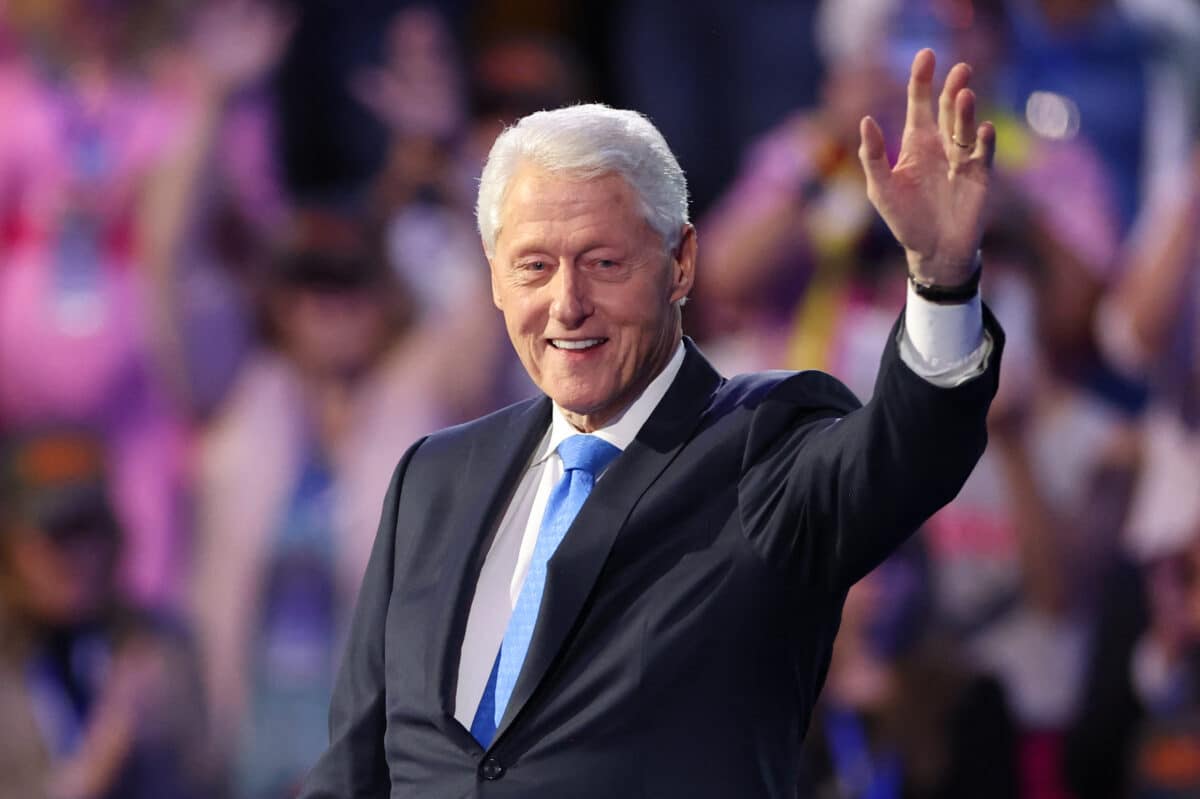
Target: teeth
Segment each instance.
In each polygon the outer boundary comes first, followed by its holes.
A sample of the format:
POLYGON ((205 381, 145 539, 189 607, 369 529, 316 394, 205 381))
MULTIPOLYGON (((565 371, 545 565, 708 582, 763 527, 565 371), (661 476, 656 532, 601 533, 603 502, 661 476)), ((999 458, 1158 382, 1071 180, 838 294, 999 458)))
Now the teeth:
POLYGON ((553 346, 560 349, 573 350, 581 350, 590 348, 598 345, 603 342, 603 339, 571 340, 554 339, 550 340, 553 346))

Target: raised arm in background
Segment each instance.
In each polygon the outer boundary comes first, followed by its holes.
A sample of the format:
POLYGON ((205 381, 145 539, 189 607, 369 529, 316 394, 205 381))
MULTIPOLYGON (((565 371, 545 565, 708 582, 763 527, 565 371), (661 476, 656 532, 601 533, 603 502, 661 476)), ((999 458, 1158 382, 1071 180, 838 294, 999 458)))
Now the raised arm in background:
POLYGON ((244 3, 223 1, 198 11, 187 45, 179 55, 168 55, 168 79, 179 84, 186 110, 171 155, 150 178, 143 196, 138 232, 152 292, 152 320, 161 372, 167 378, 183 408, 198 412, 200 404, 187 338, 187 314, 181 273, 188 249, 217 188, 217 152, 222 126, 227 120, 232 98, 241 90, 260 80, 279 58, 290 33, 290 23, 275 9, 261 2, 244 3))

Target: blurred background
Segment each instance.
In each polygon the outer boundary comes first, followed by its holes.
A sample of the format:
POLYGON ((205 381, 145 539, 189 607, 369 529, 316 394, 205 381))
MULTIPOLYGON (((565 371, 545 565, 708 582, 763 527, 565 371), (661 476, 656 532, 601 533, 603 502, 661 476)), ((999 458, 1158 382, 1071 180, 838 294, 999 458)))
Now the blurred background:
POLYGON ((984 295, 1010 336, 988 452, 958 499, 850 594, 826 689, 806 740, 800 794, 825 799, 924 797, 1200 797, 1200 250, 1200 6, 1192 0, 581 0, 452 0, 426 4, 391 0, 0 0, 0 799, 286 799, 322 749, 336 658, 394 462, 416 437, 531 395, 493 306, 472 213, 476 181, 489 146, 504 125, 533 110, 593 99, 646 112, 664 133, 688 173, 701 246, 698 283, 684 326, 726 374, 771 367, 828 369, 867 400, 889 327, 904 301, 903 257, 867 201, 856 156, 858 119, 869 111, 897 139, 909 61, 923 45, 937 50, 940 76, 957 60, 971 61, 982 114, 999 129, 996 188, 985 239, 984 295))

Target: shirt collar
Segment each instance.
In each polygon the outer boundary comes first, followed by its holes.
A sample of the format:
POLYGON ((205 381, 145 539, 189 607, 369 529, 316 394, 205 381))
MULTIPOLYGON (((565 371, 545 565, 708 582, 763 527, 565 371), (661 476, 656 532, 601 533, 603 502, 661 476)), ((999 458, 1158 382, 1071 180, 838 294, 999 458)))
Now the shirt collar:
MULTIPOLYGON (((667 364, 639 396, 617 417, 604 426, 596 430, 592 434, 623 451, 633 440, 667 392, 682 366, 685 354, 685 348, 681 340, 673 355, 667 364)), ((550 429, 538 456, 531 465, 537 465, 556 452, 558 445, 564 440, 580 432, 568 422, 561 409, 555 404, 550 429)))

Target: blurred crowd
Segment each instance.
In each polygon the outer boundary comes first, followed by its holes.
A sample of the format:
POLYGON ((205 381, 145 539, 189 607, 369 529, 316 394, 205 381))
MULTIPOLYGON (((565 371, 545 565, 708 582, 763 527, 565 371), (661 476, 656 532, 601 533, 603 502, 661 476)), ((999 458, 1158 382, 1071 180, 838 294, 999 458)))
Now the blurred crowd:
POLYGON ((697 286, 684 325, 725 375, 766 368, 827 369, 867 400, 891 324, 904 301, 904 257, 867 201, 857 156, 859 118, 870 112, 897 146, 911 54, 933 46, 941 74, 957 60, 972 62, 981 111, 999 130, 994 199, 984 240, 984 297, 1009 336, 988 451, 958 498, 850 593, 821 704, 809 730, 800 794, 820 799, 1200 797, 1200 7, 1191 0, 778 0, 434 2, 301 0, 0 0, 0 799, 287 799, 323 747, 336 659, 394 461, 418 437, 533 393, 502 332, 473 218, 475 184, 490 143, 504 125, 533 110, 593 99, 646 112, 663 131, 689 176, 701 247, 697 286))

